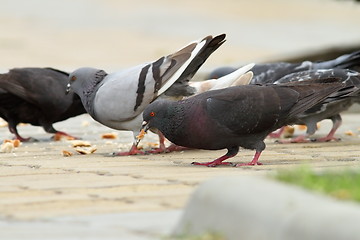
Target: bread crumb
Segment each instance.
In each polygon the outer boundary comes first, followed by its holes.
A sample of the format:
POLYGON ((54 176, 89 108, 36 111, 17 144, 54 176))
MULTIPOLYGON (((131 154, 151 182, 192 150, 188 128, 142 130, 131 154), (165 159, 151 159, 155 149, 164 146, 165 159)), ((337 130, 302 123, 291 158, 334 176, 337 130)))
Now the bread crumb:
POLYGON ((101 138, 104 139, 116 139, 117 138, 117 134, 115 133, 104 133, 106 134, 102 134, 101 138))
POLYGON ((91 143, 87 141, 79 140, 73 140, 71 141, 72 147, 76 148, 77 147, 90 147, 91 145, 91 143))
POLYGON ((64 150, 63 149, 62 154, 64 157, 69 157, 73 155, 71 152, 64 150))

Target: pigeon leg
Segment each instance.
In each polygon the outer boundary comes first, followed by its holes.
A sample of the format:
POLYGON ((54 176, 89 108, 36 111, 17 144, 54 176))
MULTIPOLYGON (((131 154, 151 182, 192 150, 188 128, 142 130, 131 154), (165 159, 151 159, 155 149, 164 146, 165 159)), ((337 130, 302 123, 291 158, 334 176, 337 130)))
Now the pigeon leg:
POLYGON ((69 140, 71 140, 80 139, 80 138, 72 136, 71 135, 61 131, 57 131, 52 125, 52 124, 42 122, 44 130, 48 133, 56 134, 51 138, 54 140, 59 140, 63 137, 65 137, 69 140))
POLYGON ((313 140, 316 142, 326 142, 334 140, 334 141, 338 141, 341 139, 339 138, 335 138, 334 135, 336 131, 340 126, 342 122, 342 119, 340 115, 338 114, 330 118, 331 119, 333 123, 333 127, 332 128, 326 137, 315 139, 313 140))
POLYGON ((78 137, 76 137, 61 131, 57 131, 53 137, 51 138, 54 139, 61 139, 61 137, 65 137, 69 140, 81 139, 78 137))
POLYGON ((187 150, 191 149, 191 148, 180 146, 172 143, 169 147, 166 148, 166 152, 181 151, 187 150))
POLYGON ((252 161, 248 163, 240 163, 236 165, 236 167, 243 166, 249 166, 258 165, 262 165, 262 163, 258 162, 258 160, 261 154, 261 151, 256 151, 255 155, 254 156, 252 161))
POLYGON ((214 167, 218 165, 233 165, 233 163, 229 162, 222 162, 225 160, 229 158, 233 157, 238 153, 239 149, 239 147, 235 147, 231 148, 228 148, 228 152, 224 155, 220 157, 213 161, 209 162, 202 162, 204 163, 196 162, 192 162, 193 165, 199 165, 211 167, 214 167))
POLYGON ((158 134, 159 138, 159 148, 156 148, 152 150, 146 151, 146 154, 153 154, 162 153, 166 152, 165 140, 165 136, 159 131, 155 132, 158 134))
POLYGON ((115 152, 114 151, 113 156, 123 156, 138 155, 144 155, 145 153, 143 151, 139 150, 135 144, 133 144, 131 148, 128 152, 115 152))
POLYGON ((173 143, 168 147, 165 146, 165 136, 159 131, 157 131, 157 133, 159 136, 159 148, 156 148, 152 150, 148 151, 146 151, 146 154, 152 154, 163 153, 167 153, 175 151, 181 151, 190 149, 190 148, 179 146, 173 143))
POLYGON ((24 138, 21 136, 19 134, 17 130, 16 125, 14 126, 13 124, 9 123, 9 131, 15 135, 15 139, 17 139, 22 142, 32 142, 37 141, 36 139, 31 137, 25 138, 24 138))
POLYGON ((286 127, 281 127, 276 133, 275 131, 269 134, 268 136, 271 138, 280 138, 281 134, 284 132, 285 128, 286 127))

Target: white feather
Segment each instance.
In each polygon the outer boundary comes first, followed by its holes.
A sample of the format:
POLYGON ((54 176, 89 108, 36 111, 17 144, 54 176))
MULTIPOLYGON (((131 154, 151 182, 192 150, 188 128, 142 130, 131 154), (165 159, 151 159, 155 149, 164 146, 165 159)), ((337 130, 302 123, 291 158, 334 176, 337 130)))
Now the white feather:
MULTIPOLYGON (((206 40, 200 41, 202 40, 197 40, 199 41, 195 41, 195 43, 198 43, 194 50, 192 52, 190 57, 169 79, 159 90, 158 93, 158 95, 160 95, 166 91, 172 84, 178 80, 178 79, 188 66, 194 58, 199 52, 202 49, 206 42, 206 40)), ((192 44, 191 42, 189 45, 192 44)))

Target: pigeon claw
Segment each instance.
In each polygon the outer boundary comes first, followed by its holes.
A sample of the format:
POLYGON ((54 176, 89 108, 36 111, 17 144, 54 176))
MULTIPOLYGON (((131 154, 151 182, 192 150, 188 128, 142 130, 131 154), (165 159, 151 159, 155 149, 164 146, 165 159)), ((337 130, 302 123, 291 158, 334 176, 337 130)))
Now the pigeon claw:
POLYGON ((218 162, 215 161, 211 162, 207 162, 203 163, 197 162, 193 162, 190 164, 194 165, 198 165, 210 167, 215 167, 219 165, 227 165, 234 166, 234 164, 230 162, 218 162))
POLYGON ((111 155, 114 156, 124 156, 139 155, 144 155, 145 153, 137 148, 134 144, 129 151, 125 152, 115 152, 111 155))
POLYGON ((257 163, 250 162, 248 163, 240 163, 235 165, 235 167, 247 166, 262 165, 264 165, 260 162, 255 162, 257 163))

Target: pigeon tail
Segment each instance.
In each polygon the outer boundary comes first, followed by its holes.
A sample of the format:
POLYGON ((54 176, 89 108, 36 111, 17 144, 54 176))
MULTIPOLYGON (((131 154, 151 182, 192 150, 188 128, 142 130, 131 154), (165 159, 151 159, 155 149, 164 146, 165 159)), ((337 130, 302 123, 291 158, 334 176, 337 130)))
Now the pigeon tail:
MULTIPOLYGON (((296 104, 291 110, 288 115, 290 118, 295 117, 300 114, 311 108, 320 102, 326 99, 328 96, 344 87, 344 84, 340 82, 337 82, 337 79, 330 78, 328 79, 323 79, 324 83, 311 84, 307 85, 309 84, 290 83, 279 85, 281 87, 292 88, 297 91, 302 95, 299 100, 296 104), (313 89, 315 88, 319 89, 316 94, 313 94, 313 89), (326 83, 327 80, 333 80, 332 83, 326 83), (325 84, 328 84, 328 86, 324 87, 325 84)), ((284 97, 283 101, 285 102, 288 100, 284 97)))
POLYGON ((190 82, 189 85, 195 89, 196 94, 202 93, 206 91, 213 90, 221 89, 232 86, 247 85, 249 84, 253 76, 253 73, 249 70, 255 65, 253 64, 249 64, 229 74, 217 79, 211 79, 203 81, 194 82, 190 82))
POLYGON ((174 82, 178 81, 191 79, 197 71, 210 55, 219 47, 225 42, 226 34, 222 34, 216 37, 208 36, 201 40, 192 43, 182 49, 171 55, 167 56, 167 58, 171 59, 171 62, 175 61, 174 65, 175 64, 179 64, 179 67, 174 66, 170 69, 164 73, 163 80, 164 83, 158 91, 156 95, 160 95, 166 91, 174 82))
MULTIPOLYGON (((255 64, 253 63, 251 63, 247 65, 242 67, 237 70, 222 77, 217 80, 215 84, 211 89, 212 90, 221 89, 227 87, 233 86, 234 83, 246 73, 251 70, 251 69, 255 64)), ((247 83, 248 84, 243 84, 245 85, 249 84, 247 83)), ((250 81, 252 80, 250 79, 249 79, 250 81)))
POLYGON ((344 69, 360 66, 360 51, 357 51, 352 53, 343 55, 335 59, 327 61, 316 63, 314 63, 314 68, 317 69, 323 69, 336 68, 340 68, 344 69))

